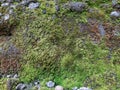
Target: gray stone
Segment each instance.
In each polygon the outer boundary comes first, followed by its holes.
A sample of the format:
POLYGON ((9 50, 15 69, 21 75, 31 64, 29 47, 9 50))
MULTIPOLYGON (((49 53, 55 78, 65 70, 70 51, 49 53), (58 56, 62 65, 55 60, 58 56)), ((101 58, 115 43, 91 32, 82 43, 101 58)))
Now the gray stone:
POLYGON ((27 6, 32 2, 34 2, 35 4, 36 0, 23 0, 20 4, 27 6))
POLYGON ((55 86, 55 83, 52 81, 50 81, 46 83, 47 87, 51 88, 55 86))
POLYGON ((27 85, 22 83, 20 83, 16 86, 16 90, 25 90, 27 87, 27 85))
POLYGON ((72 11, 81 12, 85 10, 87 6, 87 4, 82 2, 69 2, 71 3, 66 3, 64 6, 65 8, 71 10, 72 11))
POLYGON ((12 3, 13 3, 14 0, 6 0, 7 2, 12 3))
POLYGON ((119 18, 120 16, 120 12, 118 11, 112 11, 110 15, 112 17, 119 18))
POLYGON ((104 28, 102 24, 99 24, 98 27, 99 31, 101 36, 105 36, 105 32, 104 28))
POLYGON ((56 11, 60 11, 60 7, 57 5, 55 5, 55 7, 56 11))
POLYGON ((38 8, 40 4, 37 2, 38 3, 31 2, 28 7, 30 9, 34 9, 38 8))
POLYGON ((11 4, 10 7, 11 8, 15 9, 17 5, 11 4))
POLYGON ((58 85, 58 86, 55 87, 55 90, 64 90, 63 87, 58 85))
POLYGON ((112 5, 116 5, 118 2, 118 0, 112 0, 112 5))
POLYGON ((81 87, 77 90, 92 90, 92 89, 85 87, 81 87))

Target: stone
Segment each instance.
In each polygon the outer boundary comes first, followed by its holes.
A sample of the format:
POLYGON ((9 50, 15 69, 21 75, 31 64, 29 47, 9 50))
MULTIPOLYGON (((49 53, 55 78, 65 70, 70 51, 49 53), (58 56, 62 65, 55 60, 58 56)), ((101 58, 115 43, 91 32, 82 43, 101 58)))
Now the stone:
POLYGON ((34 2, 35 4, 36 0, 23 0, 20 4, 27 6, 32 2, 34 2))
POLYGON ((38 3, 31 2, 28 6, 29 9, 34 9, 38 8, 40 4, 37 2, 38 3))
POLYGON ((17 5, 11 4, 10 7, 11 8, 15 9, 17 5))
POLYGON ((64 90, 62 86, 59 85, 55 87, 55 90, 64 90))
POLYGON ((118 2, 118 0, 112 0, 112 5, 116 5, 118 2))
POLYGON ((5 77, 10 78, 12 77, 12 75, 8 75, 5 77))
POLYGON ((57 12, 60 11, 60 7, 57 5, 55 5, 55 8, 57 12))
POLYGON ((12 77, 15 78, 19 78, 18 74, 16 74, 12 77))
POLYGON ((102 24, 100 24, 98 25, 98 29, 99 31, 101 36, 105 36, 105 32, 104 28, 102 24))
POLYGON ((46 14, 46 9, 42 10, 42 13, 45 14, 46 14))
POLYGON ((78 87, 73 87, 72 90, 78 90, 78 87))
POLYGON ((3 16, 4 21, 11 19, 10 18, 10 16, 11 15, 7 14, 3 16))
POLYGON ((120 12, 118 11, 112 11, 110 15, 112 17, 119 18, 120 16, 120 12))
POLYGON ((13 0, 6 0, 7 2, 12 3, 13 3, 13 0))
POLYGON ((92 90, 92 89, 85 87, 81 87, 77 90, 92 90))
POLYGON ((1 7, 7 7, 11 4, 7 3, 3 3, 2 2, 1 7))
POLYGON ((82 2, 69 2, 71 3, 66 3, 64 6, 65 8, 71 10, 72 11, 81 12, 85 10, 87 6, 87 4, 82 2))
POLYGON ((34 85, 39 85, 40 83, 40 81, 34 81, 34 85))
POLYGON ((13 9, 10 9, 9 12, 10 15, 14 13, 13 9))
POLYGON ((0 13, 0 18, 2 15, 2 13, 0 13))
POLYGON ((27 87, 27 85, 23 83, 19 83, 16 87, 16 90, 25 90, 27 87))
POLYGON ((52 81, 50 81, 46 83, 47 87, 51 88, 55 86, 55 83, 52 81))

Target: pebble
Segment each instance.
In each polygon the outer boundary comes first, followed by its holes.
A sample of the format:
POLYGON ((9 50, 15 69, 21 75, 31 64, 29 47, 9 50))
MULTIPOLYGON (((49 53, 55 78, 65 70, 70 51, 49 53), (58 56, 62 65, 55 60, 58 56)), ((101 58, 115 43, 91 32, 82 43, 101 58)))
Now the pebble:
POLYGON ((81 87, 77 90, 93 90, 87 87, 81 87))
POLYGON ((16 90, 25 90, 27 87, 28 86, 22 83, 20 83, 16 86, 16 90))
POLYGON ((9 6, 9 3, 3 3, 2 2, 1 7, 5 7, 9 6))
POLYGON ((11 15, 7 14, 4 16, 3 17, 5 21, 9 19, 11 17, 9 16, 11 15))
POLYGON ((37 2, 38 3, 31 2, 28 7, 30 9, 34 9, 38 8, 40 4, 37 2))
POLYGON ((55 87, 55 90, 64 90, 63 87, 58 85, 58 86, 55 87))
POLYGON ((55 83, 52 81, 50 81, 46 83, 47 87, 51 88, 55 86, 55 83))
POLYGON ((111 12, 110 16, 112 17, 116 17, 116 18, 120 17, 120 12, 116 11, 112 11, 114 12, 111 12))

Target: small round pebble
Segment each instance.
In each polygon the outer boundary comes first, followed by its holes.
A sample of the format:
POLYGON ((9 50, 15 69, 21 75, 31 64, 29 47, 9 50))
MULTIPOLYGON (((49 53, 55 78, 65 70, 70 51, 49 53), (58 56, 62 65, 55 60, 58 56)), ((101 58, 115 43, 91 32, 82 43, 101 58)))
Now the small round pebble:
POLYGON ((57 86, 56 85, 55 90, 63 90, 63 87, 61 86, 57 86))

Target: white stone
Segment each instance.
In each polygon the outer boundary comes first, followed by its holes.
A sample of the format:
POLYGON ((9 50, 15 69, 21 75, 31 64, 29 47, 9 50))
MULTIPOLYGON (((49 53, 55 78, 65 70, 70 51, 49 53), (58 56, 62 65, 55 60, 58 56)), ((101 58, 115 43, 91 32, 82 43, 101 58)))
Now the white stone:
POLYGON ((55 90, 64 90, 63 87, 58 85, 58 86, 55 87, 55 90))
POLYGON ((87 87, 81 87, 77 90, 93 90, 87 87))
POLYGON ((120 12, 116 11, 112 11, 114 12, 111 12, 110 16, 115 17, 120 17, 120 12))
POLYGON ((8 20, 10 17, 9 13, 8 15, 7 13, 4 17, 4 20, 8 20))
POLYGON ((9 6, 9 3, 3 3, 2 2, 1 7, 4 7, 9 6))
POLYGON ((52 81, 50 81, 46 83, 47 87, 51 88, 55 86, 55 83, 52 81))
POLYGON ((39 7, 39 3, 33 3, 33 2, 29 4, 28 8, 31 9, 35 9, 39 7))

